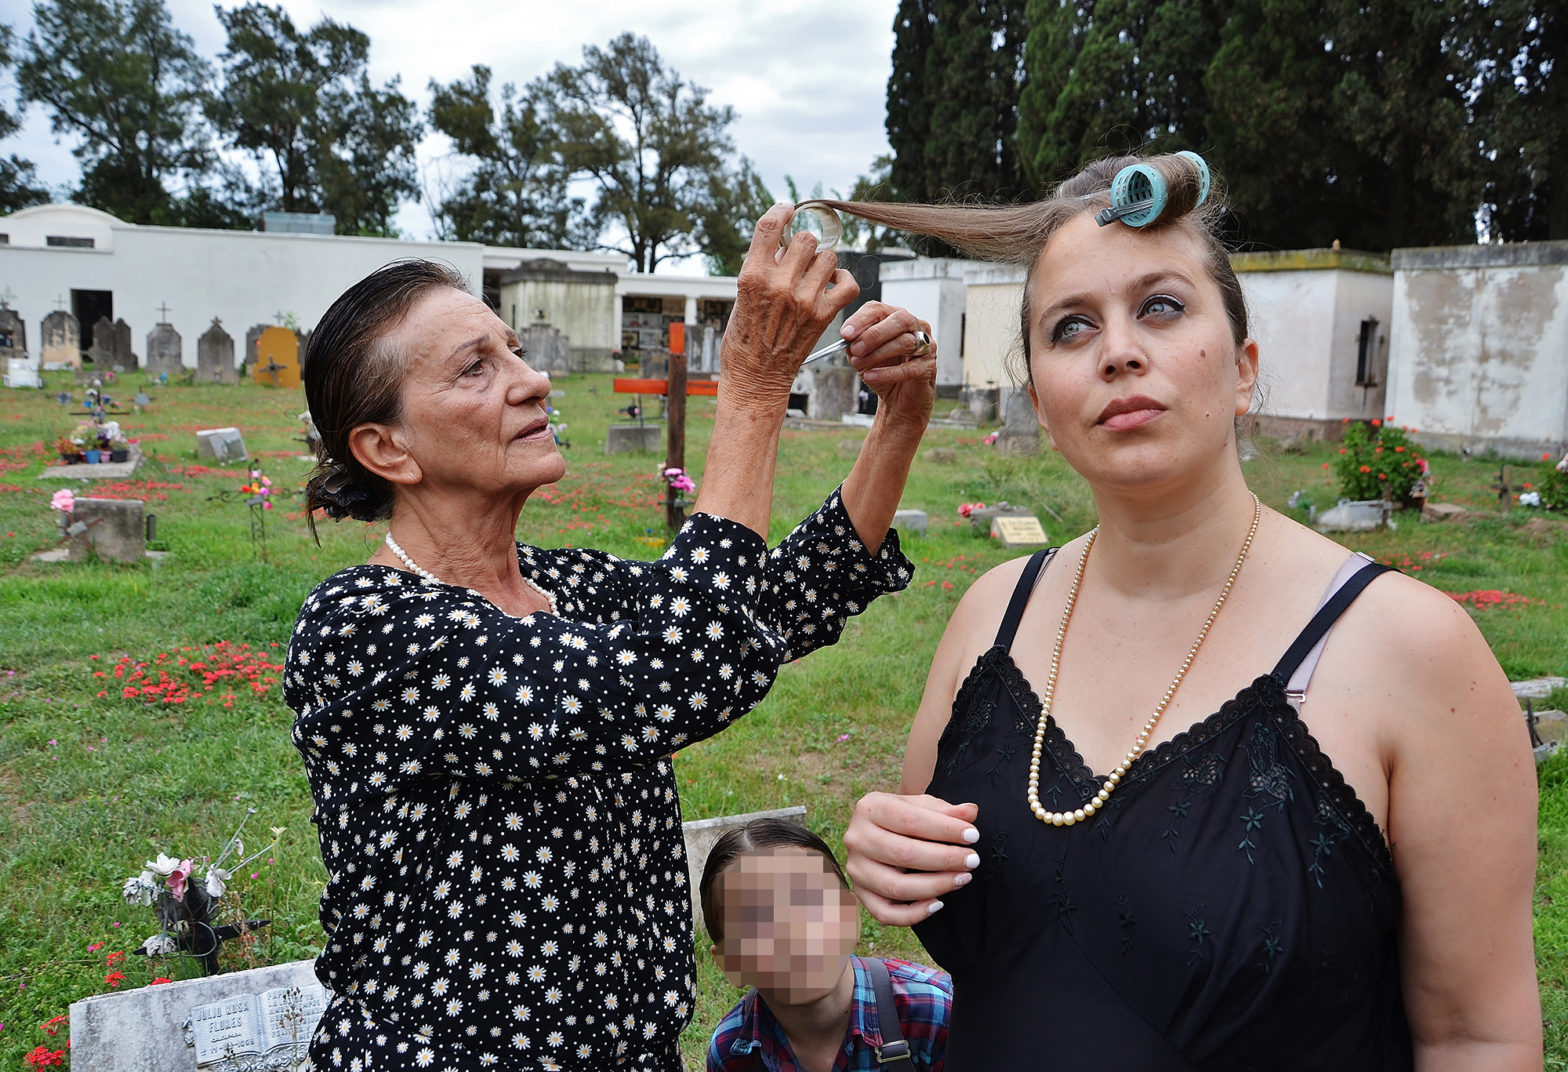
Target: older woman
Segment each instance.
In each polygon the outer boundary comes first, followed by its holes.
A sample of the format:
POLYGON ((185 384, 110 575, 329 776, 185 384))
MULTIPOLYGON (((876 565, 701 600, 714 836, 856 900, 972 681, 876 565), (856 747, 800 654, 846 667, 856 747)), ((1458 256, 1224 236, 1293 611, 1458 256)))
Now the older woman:
POLYGON ((1437 590, 1378 566, 1258 503, 1239 464, 1233 421, 1249 410, 1260 362, 1239 283, 1213 229, 1218 207, 1202 160, 1186 154, 1094 163, 1040 204, 996 211, 852 205, 861 215, 1029 265, 1020 317, 1030 394, 1052 445, 1090 487, 1100 524, 1058 551, 1008 563, 974 583, 938 646, 905 756, 902 792, 865 797, 845 838, 858 893, 876 918, 910 924, 955 982, 947 1068, 1322 1069, 1539 1070, 1541 1028, 1531 935, 1535 788, 1526 732, 1507 680, 1466 612, 1437 590))
POLYGON ((671 752, 721 729, 761 700, 782 663, 836 640, 848 616, 909 581, 910 567, 888 527, 934 396, 934 360, 912 315, 871 302, 845 322, 852 361, 885 402, 845 484, 771 553, 765 546, 779 433, 792 379, 807 348, 856 294, 855 282, 807 237, 778 252, 790 207, 778 205, 759 221, 723 347, 718 407, 696 511, 658 563, 629 563, 593 550, 546 551, 516 544, 513 531, 528 496, 565 471, 546 422, 549 379, 529 368, 514 333, 447 271, 422 261, 389 266, 355 285, 333 305, 311 336, 306 392, 323 441, 310 501, 335 515, 389 521, 384 542, 367 563, 332 575, 306 598, 289 649, 284 686, 313 794, 327 881, 320 914, 328 938, 316 971, 335 995, 310 1045, 315 1068, 674 1069, 694 990, 690 902, 671 752))

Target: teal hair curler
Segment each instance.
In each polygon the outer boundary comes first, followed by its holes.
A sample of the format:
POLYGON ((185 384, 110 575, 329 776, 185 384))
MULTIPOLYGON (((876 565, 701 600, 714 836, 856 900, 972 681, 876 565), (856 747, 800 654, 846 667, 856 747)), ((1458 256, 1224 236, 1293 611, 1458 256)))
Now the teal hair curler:
MULTIPOLYGON (((1111 206, 1100 211, 1095 218, 1100 227, 1119 221, 1131 227, 1140 228, 1154 222, 1165 209, 1168 198, 1168 187, 1165 179, 1158 169, 1148 164, 1132 164, 1121 169, 1114 178, 1111 189, 1111 206)), ((1177 154, 1192 161, 1199 174, 1199 192, 1195 205, 1201 205, 1207 198, 1210 188, 1210 173, 1206 163, 1199 155, 1190 151, 1182 151, 1177 154)))

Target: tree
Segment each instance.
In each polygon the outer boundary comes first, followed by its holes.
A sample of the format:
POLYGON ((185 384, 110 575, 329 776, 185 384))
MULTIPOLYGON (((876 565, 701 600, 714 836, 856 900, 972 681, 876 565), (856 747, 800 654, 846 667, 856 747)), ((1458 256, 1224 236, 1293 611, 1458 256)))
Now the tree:
POLYGON ((612 223, 625 234, 624 243, 599 246, 627 254, 638 271, 652 272, 660 262, 705 251, 693 239, 693 235, 723 233, 712 214, 724 208, 715 202, 711 178, 734 148, 727 129, 734 118, 733 108, 708 105, 707 90, 666 69, 649 40, 626 33, 611 41, 607 49, 584 47, 584 63, 576 68, 558 64, 552 73, 535 84, 544 120, 555 130, 557 159, 569 173, 592 180, 598 193, 589 215, 599 234, 612 223))
POLYGON ((1568 20, 1559 4, 1542 0, 1494 0, 1490 4, 1466 10, 1475 20, 1466 36, 1481 85, 1474 106, 1481 154, 1482 225, 1489 238, 1509 241, 1568 239, 1568 20))
MULTIPOLYGON (((35 168, 33 163, 13 155, 0 159, 0 214, 8 214, 22 208, 49 201, 49 191, 35 185, 35 168)), ((13 64, 13 50, 14 34, 9 26, 0 23, 0 71, 9 70, 13 64)), ((0 107, 0 140, 9 137, 20 128, 20 119, 0 107)))
POLYGON ((195 52, 190 37, 174 28, 162 0, 42 0, 34 6, 34 30, 30 32, 17 74, 20 99, 47 107, 54 132, 80 138, 74 153, 83 166, 79 199, 134 223, 179 223, 182 213, 172 186, 208 170, 212 158, 200 117, 202 89, 210 80, 210 68, 195 52))
POLYGON ((451 139, 455 153, 473 160, 473 169, 455 187, 442 191, 431 213, 443 238, 529 248, 581 248, 596 243, 598 232, 587 217, 584 198, 571 196, 568 189, 570 174, 558 156, 555 133, 541 114, 539 86, 529 86, 520 97, 512 83, 501 86, 499 112, 491 103, 491 68, 475 64, 469 78, 443 85, 431 80, 432 101, 427 114, 431 126, 451 139))
POLYGON ((704 252, 711 275, 738 275, 749 248, 756 221, 777 201, 755 171, 751 160, 743 156, 735 169, 717 169, 709 175, 707 195, 708 203, 698 215, 692 238, 704 252))
POLYGON ((286 212, 332 212, 340 234, 387 234, 400 200, 417 192, 414 152, 422 130, 414 103, 400 94, 397 78, 377 89, 366 74, 370 38, 353 27, 325 17, 307 32, 300 31, 282 7, 250 3, 231 10, 216 9, 228 36, 222 59, 225 81, 222 93, 207 100, 206 113, 231 147, 251 153, 262 170, 266 200, 286 212))

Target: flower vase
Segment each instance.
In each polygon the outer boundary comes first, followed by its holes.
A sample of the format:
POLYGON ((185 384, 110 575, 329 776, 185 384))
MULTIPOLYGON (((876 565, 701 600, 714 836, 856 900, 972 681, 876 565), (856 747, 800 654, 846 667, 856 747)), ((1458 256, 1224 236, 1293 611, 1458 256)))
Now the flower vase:
POLYGON ((85 459, 88 464, 96 464, 100 462, 100 451, 96 449, 88 449, 84 451, 85 459))
POLYGON ((129 460, 129 452, 128 448, 113 449, 110 454, 110 461, 117 463, 125 462, 129 460))

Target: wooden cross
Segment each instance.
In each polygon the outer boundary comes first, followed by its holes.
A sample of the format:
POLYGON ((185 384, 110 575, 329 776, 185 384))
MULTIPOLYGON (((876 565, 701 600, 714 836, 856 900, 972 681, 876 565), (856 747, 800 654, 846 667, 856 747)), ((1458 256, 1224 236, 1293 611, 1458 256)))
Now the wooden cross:
MULTIPOLYGON (((718 384, 716 380, 688 381, 684 348, 684 330, 678 332, 674 329, 685 325, 672 324, 667 379, 616 378, 612 383, 615 393, 663 394, 666 401, 667 453, 664 468, 685 469, 684 454, 686 399, 689 395, 715 396, 718 384)), ((671 531, 678 530, 685 520, 684 508, 679 505, 674 489, 670 489, 665 501, 667 525, 671 531)))

